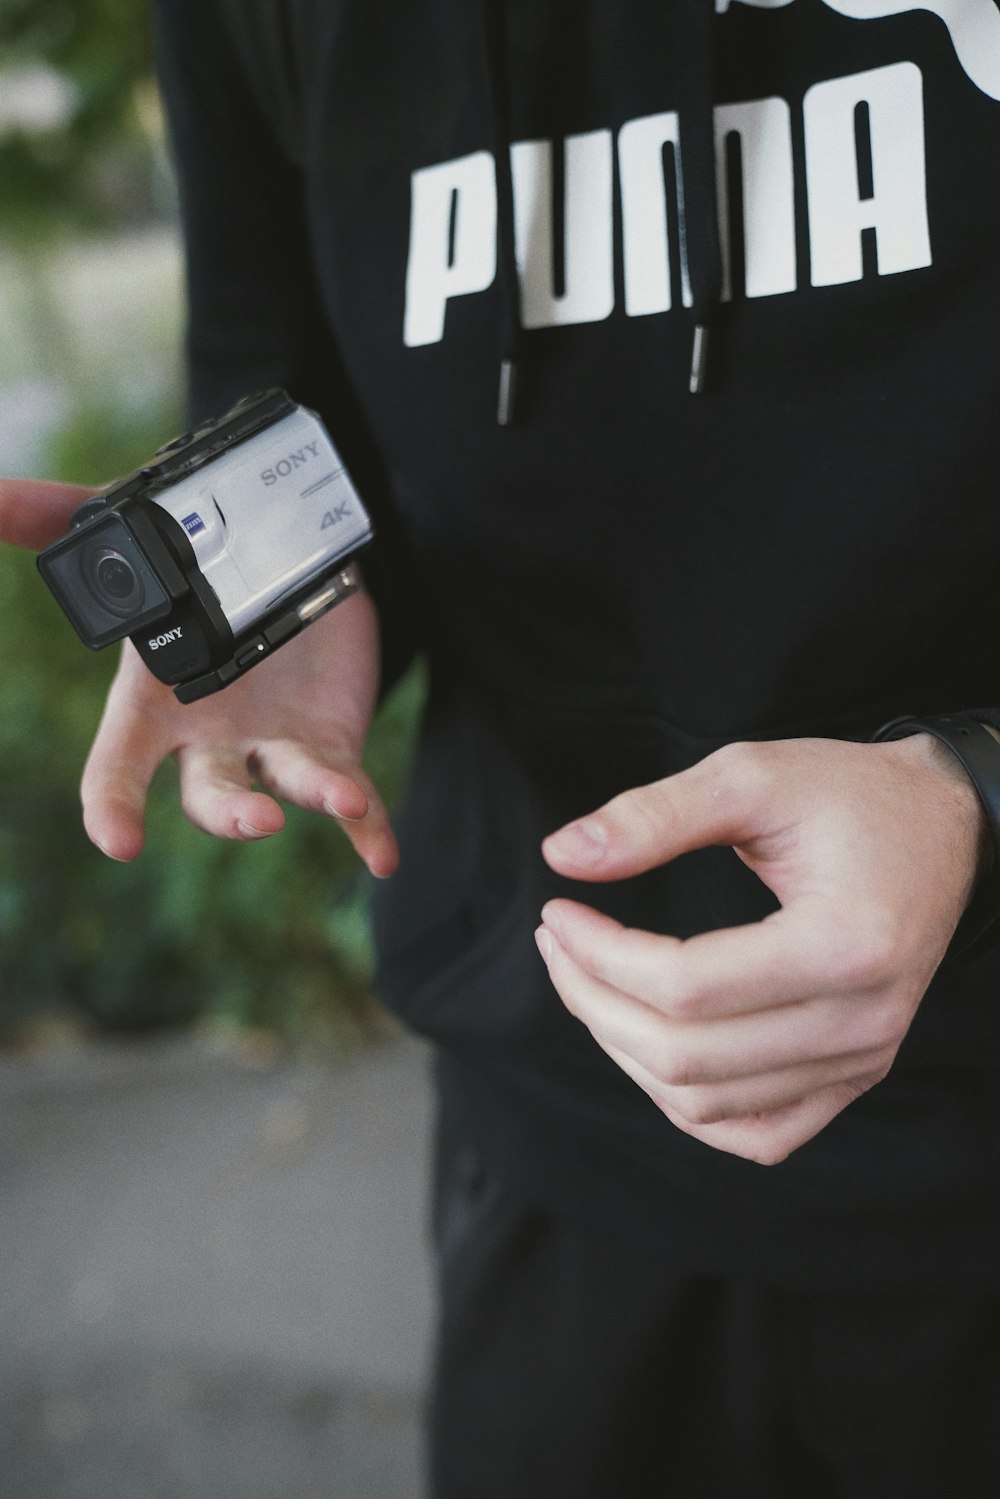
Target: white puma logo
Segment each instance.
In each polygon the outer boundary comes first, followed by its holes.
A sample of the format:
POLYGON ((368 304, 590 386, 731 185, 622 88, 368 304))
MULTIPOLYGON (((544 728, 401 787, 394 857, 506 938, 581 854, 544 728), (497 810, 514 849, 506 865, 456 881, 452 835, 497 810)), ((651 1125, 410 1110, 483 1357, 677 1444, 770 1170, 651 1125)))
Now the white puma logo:
MULTIPOLYGON (((988 97, 1000 102, 1000 10, 994 0, 896 0, 823 0, 831 9, 848 18, 865 21, 883 18, 916 10, 925 10, 937 16, 947 27, 958 61, 969 78, 988 97)), ((758 8, 778 8, 791 4, 794 0, 736 0, 758 8)), ((715 0, 717 12, 723 13, 729 9, 732 0, 715 0)))

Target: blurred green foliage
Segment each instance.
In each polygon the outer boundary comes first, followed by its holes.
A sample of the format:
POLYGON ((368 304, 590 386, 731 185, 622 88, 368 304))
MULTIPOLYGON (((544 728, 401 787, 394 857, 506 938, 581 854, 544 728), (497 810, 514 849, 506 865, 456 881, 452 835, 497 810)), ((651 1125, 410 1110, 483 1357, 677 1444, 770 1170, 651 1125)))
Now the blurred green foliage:
MULTIPOLYGON (((180 815, 174 774, 164 773, 153 788, 146 849, 134 865, 114 864, 92 847, 82 830, 75 788, 114 665, 115 651, 89 656, 43 587, 31 556, 5 548, 0 553, 0 581, 6 641, 0 757, 0 1032, 14 1038, 37 1015, 55 1007, 101 1027, 138 1028, 208 1017, 341 1044, 366 1033, 379 1023, 368 996, 367 881, 341 832, 327 820, 291 809, 283 833, 251 846, 221 842, 194 830, 180 815)), ((384 706, 372 738, 368 763, 376 779, 392 798, 403 773, 422 687, 417 676, 411 676, 384 706)), ((120 429, 100 434, 101 459, 117 473, 134 466, 170 433, 120 429)), ((94 431, 61 435, 52 477, 72 478, 88 467, 94 431)))
POLYGON ((29 115, 19 128, 17 117, 0 129, 0 203, 3 236, 10 242, 37 245, 68 233, 104 227, 149 215, 154 189, 148 166, 156 112, 151 84, 152 52, 147 5, 136 0, 2 0, 0 7, 0 94, 24 87, 24 78, 48 76, 47 97, 55 91, 66 103, 50 122, 40 124, 29 115))
MULTIPOLYGON (((367 881, 340 830, 324 819, 291 810, 282 834, 252 846, 218 842, 193 829, 180 814, 174 776, 165 771, 152 790, 146 849, 134 865, 114 865, 88 843, 80 823, 76 786, 114 664, 112 651, 94 657, 85 651, 41 584, 30 556, 0 548, 0 594, 6 647, 0 720, 0 1038, 17 1038, 51 1010, 102 1028, 140 1028, 201 1018, 345 1043, 380 1024, 368 996, 367 881)), ((40 474, 99 484, 136 466, 180 428, 179 392, 168 368, 159 394, 130 405, 78 341, 58 291, 58 259, 83 235, 141 227, 162 213, 165 163, 151 65, 148 12, 142 0, 0 0, 0 252, 6 253, 31 331, 19 349, 5 348, 0 327, 0 379, 39 378, 67 394, 73 413, 51 440, 40 474), (56 106, 40 123, 38 112, 3 109, 26 79, 56 106)), ((410 677, 383 710, 370 743, 369 770, 391 799, 402 778, 422 694, 419 676, 410 677)))

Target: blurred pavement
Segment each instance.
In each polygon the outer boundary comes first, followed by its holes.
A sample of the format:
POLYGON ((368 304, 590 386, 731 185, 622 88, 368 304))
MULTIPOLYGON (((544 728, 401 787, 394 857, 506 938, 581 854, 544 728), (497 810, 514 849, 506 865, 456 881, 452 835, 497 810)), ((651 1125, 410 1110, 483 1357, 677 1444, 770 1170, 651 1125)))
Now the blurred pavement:
POLYGON ((424 1233, 430 1110, 426 1052, 412 1039, 392 1039, 343 1064, 271 1056, 250 1046, 224 1053, 191 1036, 0 1057, 0 1499, 421 1499, 420 1418, 430 1327, 430 1273, 424 1233))

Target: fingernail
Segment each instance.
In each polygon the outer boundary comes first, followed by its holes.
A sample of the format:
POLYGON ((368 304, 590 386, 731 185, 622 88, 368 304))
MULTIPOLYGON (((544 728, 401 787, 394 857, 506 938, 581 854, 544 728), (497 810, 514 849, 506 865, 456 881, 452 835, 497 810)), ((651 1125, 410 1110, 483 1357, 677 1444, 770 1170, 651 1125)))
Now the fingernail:
POLYGON ((592 819, 587 819, 570 824, 545 840, 545 848, 559 858, 573 863, 584 864, 594 864, 600 861, 607 852, 608 840, 607 832, 602 823, 592 819))
POLYGON ((248 839, 262 839, 272 836, 271 832, 260 829, 242 820, 238 822, 238 829, 242 836, 248 839))
POLYGON ((548 967, 551 962, 554 952, 554 942, 549 932, 542 925, 534 933, 536 944, 543 959, 548 967))
POLYGON ((363 820, 365 815, 364 813, 359 816, 354 816, 346 814, 338 809, 331 801, 327 800, 323 804, 325 812, 329 815, 346 822, 359 822, 363 820))
POLYGON ((98 840, 94 840, 96 846, 106 857, 115 862, 127 863, 129 861, 114 853, 98 840))

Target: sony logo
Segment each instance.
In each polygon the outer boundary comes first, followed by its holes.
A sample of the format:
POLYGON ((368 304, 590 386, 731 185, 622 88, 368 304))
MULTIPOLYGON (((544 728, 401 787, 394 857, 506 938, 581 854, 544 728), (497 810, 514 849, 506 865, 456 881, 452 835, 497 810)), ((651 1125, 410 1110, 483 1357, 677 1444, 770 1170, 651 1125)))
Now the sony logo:
POLYGON ((300 449, 288 455, 280 460, 271 467, 264 470, 260 476, 266 487, 277 483, 279 478, 286 477, 296 468, 307 463, 311 457, 318 457, 318 440, 305 445, 300 449))
POLYGON ((154 651, 181 638, 182 634, 182 627, 177 627, 169 631, 148 640, 148 646, 151 651, 154 651))

